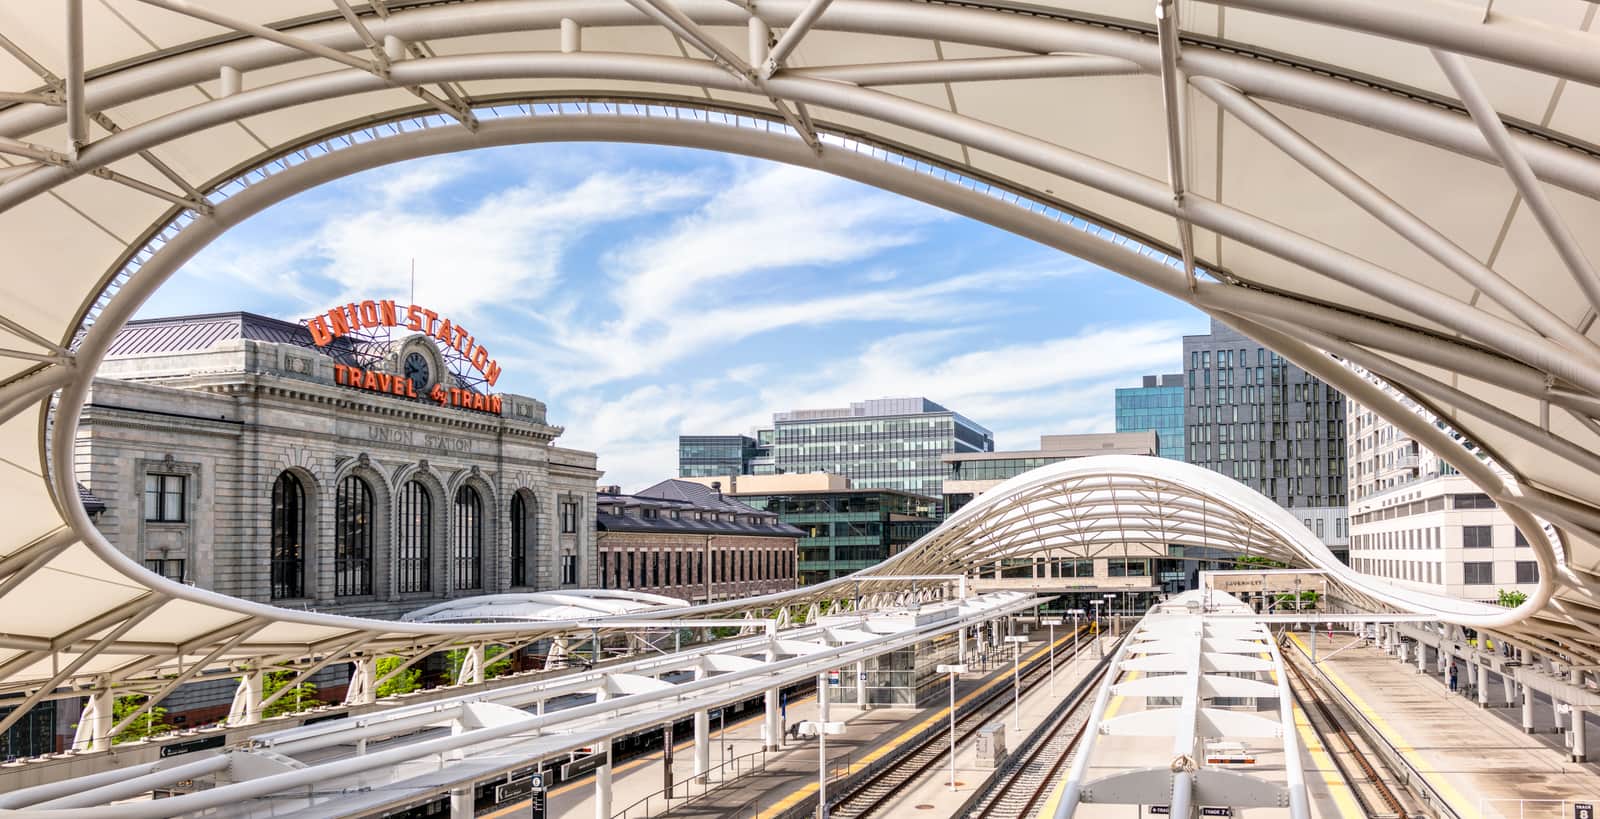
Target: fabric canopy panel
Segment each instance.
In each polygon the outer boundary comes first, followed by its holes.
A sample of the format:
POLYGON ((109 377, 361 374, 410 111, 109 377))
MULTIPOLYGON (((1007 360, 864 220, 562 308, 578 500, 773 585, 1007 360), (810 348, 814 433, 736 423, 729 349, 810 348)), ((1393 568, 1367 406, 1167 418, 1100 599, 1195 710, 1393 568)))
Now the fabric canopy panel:
MULTIPOLYGON (((294 193, 363 169, 430 154, 533 141, 617 140, 694 146, 773 159, 845 176, 985 221, 1117 271, 1224 319, 1385 416, 1482 485, 1529 535, 1540 564, 1541 590, 1519 610, 1488 613, 1452 600, 1397 600, 1330 564, 1354 598, 1542 636, 1538 647, 1593 664, 1600 535, 1600 346, 1595 345, 1600 235, 1586 230, 1600 215, 1600 45, 1594 4, 1581 0, 1417 1, 1365 0, 1113 0, 945 5, 899 0, 484 0, 462 3, 202 0, 58 0, 0 9, 0 236, 7 251, 0 295, 0 678, 12 691, 95 674, 134 675, 203 658, 286 658, 483 638, 483 627, 368 622, 273 609, 166 582, 128 560, 96 533, 76 499, 70 446, 87 384, 115 329, 183 262, 229 227, 294 193), (1481 447, 1471 453, 1366 377, 1397 388, 1481 447), (1535 514, 1555 525, 1556 540, 1541 538, 1535 514)), ((1139 520, 1126 516, 1115 479, 1074 536, 1088 544, 1148 536, 1254 541, 1267 510, 1214 515, 1207 488, 1190 488, 1139 520)), ((964 568, 984 542, 1003 552, 1030 548, 1022 510, 982 523, 961 515, 895 567, 964 568)), ((1282 532, 1269 552, 1306 565, 1326 558, 1282 532)), ((823 599, 838 587, 806 588, 785 600, 823 599)))

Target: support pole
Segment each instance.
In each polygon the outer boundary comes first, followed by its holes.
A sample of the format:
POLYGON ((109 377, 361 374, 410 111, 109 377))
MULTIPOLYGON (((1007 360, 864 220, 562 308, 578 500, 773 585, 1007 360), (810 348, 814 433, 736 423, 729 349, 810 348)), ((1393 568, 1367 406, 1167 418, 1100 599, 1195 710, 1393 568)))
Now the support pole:
POLYGON ((1521 706, 1521 722, 1523 731, 1527 734, 1533 734, 1537 732, 1534 722, 1534 715, 1535 695, 1533 689, 1524 683, 1520 686, 1522 699, 1521 706))
POLYGON ((450 790, 450 813, 451 819, 472 819, 476 816, 474 793, 473 788, 458 788, 450 790))
POLYGON ((1571 761, 1579 763, 1586 762, 1586 723, 1585 718, 1586 710, 1574 704, 1571 714, 1572 720, 1571 743, 1571 761))
MULTIPOLYGON (((595 770, 595 819, 612 819, 612 760, 611 756, 612 744, 608 737, 597 744, 595 752, 604 755, 604 762, 595 770)), ((609 698, 607 690, 602 686, 596 693, 596 702, 602 702, 609 698)))
POLYGON ((1488 708, 1489 672, 1488 665, 1481 662, 1477 667, 1477 685, 1476 698, 1477 702, 1481 708, 1488 708))
POLYGON ((581 28, 577 22, 569 18, 562 18, 560 22, 561 52, 566 53, 575 53, 581 51, 581 28))
POLYGON ((864 712, 868 709, 869 705, 867 697, 868 695, 867 688, 865 660, 857 662, 855 666, 856 678, 856 693, 858 710, 864 712))
POLYGON ((66 33, 67 69, 65 78, 68 134, 68 154, 74 157, 88 141, 88 118, 84 96, 84 49, 83 26, 83 0, 66 0, 66 33))
MULTIPOLYGON (((697 781, 704 785, 706 775, 710 767, 709 711, 703 709, 695 712, 693 717, 694 737, 694 773, 697 781)), ((694 674, 697 681, 705 678, 706 674, 703 667, 696 667, 694 674)))
POLYGON ((826 732, 823 728, 828 721, 827 674, 823 673, 817 676, 818 741, 819 769, 818 791, 819 799, 817 816, 821 819, 828 819, 828 809, 826 788, 828 779, 826 748, 826 732))

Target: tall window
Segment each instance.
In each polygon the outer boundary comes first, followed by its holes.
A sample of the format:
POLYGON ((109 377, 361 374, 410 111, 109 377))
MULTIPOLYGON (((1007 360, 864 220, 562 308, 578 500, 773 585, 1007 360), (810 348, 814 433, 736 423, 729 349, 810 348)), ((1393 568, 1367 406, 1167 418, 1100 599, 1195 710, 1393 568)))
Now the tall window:
POLYGON ((149 474, 145 476, 144 499, 144 520, 154 522, 181 522, 185 520, 185 501, 186 479, 183 475, 149 474))
POLYGON ((271 599, 299 598, 304 596, 305 555, 305 511, 303 486, 298 478, 290 472, 284 472, 277 478, 272 493, 271 542, 270 551, 271 599))
POLYGON ((431 495, 421 483, 411 479, 402 488, 398 513, 397 574, 398 590, 403 593, 426 592, 431 591, 431 495))
POLYGON ((571 501, 563 501, 560 505, 560 516, 561 532, 569 534, 577 532, 578 503, 571 501))
POLYGON ((573 554, 562 554, 561 575, 561 581, 563 585, 576 585, 578 581, 578 571, 577 556, 573 554))
POLYGON ((455 557, 455 587, 459 589, 482 589, 481 567, 483 523, 482 518, 482 503, 476 490, 469 486, 462 486, 455 495, 456 546, 455 557))
POLYGON ((373 512, 374 507, 372 491, 366 481, 352 474, 341 481, 336 492, 335 527, 335 589, 337 596, 372 595, 372 576, 373 512))
POLYGON ((509 523, 511 535, 511 586, 527 585, 527 574, 528 526, 525 503, 521 494, 517 493, 512 495, 509 523))

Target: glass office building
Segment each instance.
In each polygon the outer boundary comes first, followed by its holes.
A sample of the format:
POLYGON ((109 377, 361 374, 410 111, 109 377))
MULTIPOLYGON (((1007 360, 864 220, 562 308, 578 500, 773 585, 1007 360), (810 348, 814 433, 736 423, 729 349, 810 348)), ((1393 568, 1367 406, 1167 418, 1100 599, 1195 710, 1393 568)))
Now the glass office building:
POLYGON ((1115 389, 1115 423, 1117 432, 1133 432, 1151 430, 1157 432, 1159 456, 1175 460, 1185 461, 1184 374, 1144 375, 1142 387, 1115 389))
POLYGON ((751 462, 756 457, 757 443, 755 439, 744 435, 698 435, 679 437, 679 477, 692 477, 751 474, 751 462))
POLYGON ((760 510, 777 513, 781 522, 797 527, 805 534, 797 543, 799 581, 803 585, 827 580, 873 566, 932 531, 939 523, 937 498, 890 490, 848 489, 820 491, 781 491, 732 495, 740 502, 760 510))
POLYGON ((787 411, 774 414, 773 452, 776 470, 781 473, 825 472, 850 478, 852 487, 886 489, 936 497, 941 495, 946 469, 940 458, 948 453, 993 452, 993 434, 988 429, 928 399, 919 397, 878 399, 852 403, 850 407, 787 411))

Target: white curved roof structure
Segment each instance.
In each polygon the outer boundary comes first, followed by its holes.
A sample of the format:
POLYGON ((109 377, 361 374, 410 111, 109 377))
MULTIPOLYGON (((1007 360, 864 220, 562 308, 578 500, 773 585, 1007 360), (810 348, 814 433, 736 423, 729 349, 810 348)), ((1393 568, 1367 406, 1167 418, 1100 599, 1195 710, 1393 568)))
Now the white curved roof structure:
POLYGON ((681 599, 635 591, 615 589, 582 589, 565 591, 484 595, 446 600, 406 614, 402 621, 421 623, 530 623, 570 621, 644 612, 669 613, 674 609, 686 608, 689 604, 681 599))
MULTIPOLYGON (((1600 38, 1588 0, 1058 0, 1032 3, 899 0, 425 0, 105 0, 49 0, 0 8, 0 521, 0 688, 37 691, 96 675, 119 678, 230 660, 423 647, 484 634, 483 626, 378 623, 270 608, 206 593, 149 575, 100 538, 74 498, 71 440, 88 382, 116 329, 183 262, 229 227, 296 192, 359 170, 423 155, 517 142, 616 140, 695 146, 758 156, 835 173, 965 214, 1111 268, 1226 320, 1395 422, 1479 482, 1531 534, 1536 514, 1558 527, 1558 542, 1533 537, 1543 585, 1524 607, 1490 616, 1414 600, 1486 626, 1536 617, 1544 646, 1595 663, 1600 608, 1594 602, 1600 541, 1600 350, 1596 338, 1600 206, 1600 38), (1511 476, 1505 479, 1327 354, 1384 377, 1481 445, 1511 476)), ((965 560, 957 542, 940 541, 946 566, 965 560)), ((1187 500, 1178 525, 1208 513, 1187 500)))

